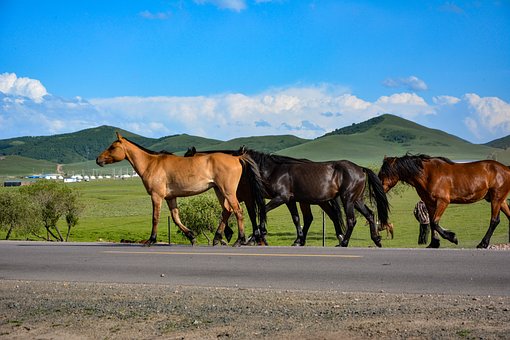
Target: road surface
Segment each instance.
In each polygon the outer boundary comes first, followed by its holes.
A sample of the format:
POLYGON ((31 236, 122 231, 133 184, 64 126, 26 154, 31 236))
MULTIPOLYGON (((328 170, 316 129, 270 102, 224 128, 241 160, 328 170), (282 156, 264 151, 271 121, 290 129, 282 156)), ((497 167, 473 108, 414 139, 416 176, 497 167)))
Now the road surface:
POLYGON ((0 241, 0 280, 23 280, 134 283, 152 283, 176 286, 294 289, 320 291, 406 293, 510 296, 510 252, 493 250, 431 249, 324 248, 316 247, 196 247, 176 245, 156 245, 151 247, 129 244, 99 243, 60 243, 0 241))

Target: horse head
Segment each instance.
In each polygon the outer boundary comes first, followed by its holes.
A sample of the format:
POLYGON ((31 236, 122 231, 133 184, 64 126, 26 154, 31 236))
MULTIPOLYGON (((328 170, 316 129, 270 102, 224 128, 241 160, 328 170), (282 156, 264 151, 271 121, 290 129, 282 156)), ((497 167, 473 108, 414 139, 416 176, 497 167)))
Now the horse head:
POLYGON ((397 157, 387 157, 385 156, 380 170, 378 174, 379 179, 380 179, 384 189, 385 194, 396 185, 400 179, 398 172, 396 171, 395 164, 397 160, 397 157))
POLYGON ((117 140, 115 141, 105 150, 96 158, 96 163, 101 167, 106 164, 110 164, 118 162, 124 160, 126 157, 126 151, 123 145, 123 137, 117 131, 117 140))

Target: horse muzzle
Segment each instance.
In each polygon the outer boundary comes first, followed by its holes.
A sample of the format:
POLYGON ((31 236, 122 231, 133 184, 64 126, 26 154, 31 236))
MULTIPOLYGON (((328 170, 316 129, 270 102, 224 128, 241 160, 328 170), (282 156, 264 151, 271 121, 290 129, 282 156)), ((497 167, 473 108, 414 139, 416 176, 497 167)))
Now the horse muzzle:
POLYGON ((97 159, 96 157, 96 164, 100 166, 101 167, 103 167, 106 163, 107 165, 106 159, 98 157, 97 159))

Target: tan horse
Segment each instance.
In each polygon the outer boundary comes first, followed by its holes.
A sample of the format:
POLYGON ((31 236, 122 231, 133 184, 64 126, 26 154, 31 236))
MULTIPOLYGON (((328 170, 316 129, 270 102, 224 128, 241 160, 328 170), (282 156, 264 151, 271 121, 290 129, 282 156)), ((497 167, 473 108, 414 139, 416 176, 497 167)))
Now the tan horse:
MULTIPOLYGON (((104 151, 97 157, 96 162, 100 167, 127 159, 140 176, 148 194, 151 196, 153 211, 151 236, 146 242, 147 246, 157 241, 157 231, 162 201, 166 200, 174 222, 188 238, 192 244, 196 243, 195 235, 180 221, 176 198, 196 195, 213 188, 223 209, 222 220, 218 229, 223 232, 228 217, 233 212, 237 218, 238 228, 238 238, 234 245, 238 246, 246 242, 245 237, 242 209, 236 196, 237 187, 244 169, 253 174, 253 190, 259 190, 263 187, 257 165, 251 159, 248 155, 233 156, 221 153, 215 153, 200 157, 181 157, 165 152, 156 152, 148 150, 125 138, 117 132, 117 139, 104 151)), ((266 219, 263 199, 259 210, 261 218, 266 219)))

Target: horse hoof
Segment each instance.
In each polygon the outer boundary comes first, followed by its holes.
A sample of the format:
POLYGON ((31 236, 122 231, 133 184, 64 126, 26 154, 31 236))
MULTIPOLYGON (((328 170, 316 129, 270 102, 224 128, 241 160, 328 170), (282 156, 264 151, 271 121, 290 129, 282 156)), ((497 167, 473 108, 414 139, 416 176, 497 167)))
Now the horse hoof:
POLYGON ((488 248, 488 244, 487 244, 483 242, 481 242, 481 243, 477 245, 477 248, 481 249, 485 249, 488 248))
POLYGON ((381 241, 381 237, 379 236, 378 236, 374 238, 373 241, 376 246, 380 248, 381 247, 382 247, 381 241))
POLYGON ((432 239, 431 243, 426 247, 429 248, 435 249, 440 248, 440 241, 437 239, 432 239))
POLYGON ((190 240, 191 246, 195 246, 197 243, 197 242, 196 238, 194 238, 190 240))
POLYGON ((156 240, 151 238, 149 239, 144 242, 143 241, 143 246, 145 247, 149 247, 157 242, 156 241, 156 240))
POLYGON ((341 247, 348 247, 348 242, 346 242, 345 240, 343 241, 338 245, 341 247))

